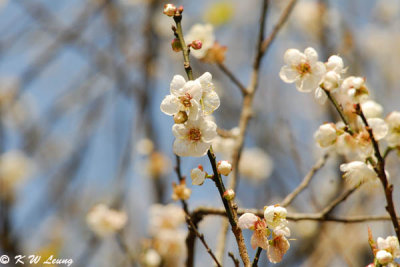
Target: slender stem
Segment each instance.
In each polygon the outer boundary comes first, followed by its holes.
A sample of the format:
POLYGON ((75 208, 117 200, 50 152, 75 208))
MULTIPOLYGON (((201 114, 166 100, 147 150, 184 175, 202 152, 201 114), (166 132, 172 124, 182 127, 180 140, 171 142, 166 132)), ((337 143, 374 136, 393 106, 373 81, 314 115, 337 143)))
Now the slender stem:
POLYGON ((262 248, 260 247, 258 247, 256 253, 256 254, 253 261, 252 266, 253 267, 257 267, 258 265, 259 258, 261 254, 262 250, 262 248))
POLYGON ((328 90, 323 89, 327 96, 330 101, 334 106, 342 120, 345 124, 346 125, 346 129, 345 129, 349 134, 353 134, 355 132, 353 132, 349 123, 345 115, 344 114, 341 106, 332 95, 328 90))
POLYGON ((214 261, 217 267, 218 265, 218 267, 222 266, 219 262, 215 256, 213 252, 209 247, 206 241, 205 240, 204 235, 198 232, 197 228, 191 219, 190 215, 187 214, 186 217, 186 221, 191 230, 193 231, 200 240, 206 249, 208 253, 214 261))
POLYGON ((228 252, 228 255, 232 260, 235 266, 235 267, 239 267, 239 261, 234 255, 232 252, 228 252))
POLYGON ((175 34, 179 41, 181 45, 184 59, 184 67, 189 80, 193 80, 194 79, 193 76, 192 69, 190 65, 189 55, 189 51, 190 51, 185 42, 183 35, 182 27, 181 25, 182 15, 178 14, 180 15, 176 15, 173 17, 176 24, 176 29, 175 34))
POLYGON ((324 166, 329 155, 327 152, 322 158, 317 161, 317 162, 311 169, 304 178, 302 182, 288 195, 285 198, 281 203, 281 206, 285 207, 289 205, 296 197, 299 194, 307 187, 318 170, 319 170, 324 166))
POLYGON ((233 83, 239 88, 243 96, 247 94, 247 90, 246 88, 238 79, 223 63, 219 63, 219 61, 217 64, 221 71, 228 76, 233 83))
POLYGON ((400 228, 399 223, 394 205, 393 198, 393 185, 389 183, 386 175, 385 168, 385 160, 380 151, 378 142, 374 137, 372 128, 370 127, 366 118, 359 104, 356 104, 356 112, 361 118, 369 135, 374 149, 375 155, 377 159, 377 164, 374 169, 378 176, 382 184, 385 194, 387 204, 386 207, 387 212, 390 214, 391 220, 398 239, 400 239, 400 228))

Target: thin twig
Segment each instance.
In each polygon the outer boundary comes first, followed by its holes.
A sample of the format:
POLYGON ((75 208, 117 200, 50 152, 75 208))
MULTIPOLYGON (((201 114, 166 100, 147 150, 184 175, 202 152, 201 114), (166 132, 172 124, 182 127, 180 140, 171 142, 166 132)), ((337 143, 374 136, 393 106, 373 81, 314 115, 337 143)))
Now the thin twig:
POLYGON ((350 134, 352 135, 355 132, 353 132, 349 123, 346 117, 343 112, 342 108, 340 105, 332 95, 329 91, 323 88, 323 89, 327 96, 330 101, 334 106, 342 120, 345 124, 346 126, 345 130, 350 134))
POLYGON ((329 203, 320 213, 323 216, 328 216, 339 204, 343 202, 353 193, 360 187, 358 186, 348 190, 344 193, 329 203))
POLYGON ((324 166, 329 155, 327 152, 323 157, 318 160, 317 162, 311 169, 304 178, 302 182, 288 195, 285 198, 281 203, 281 206, 285 207, 289 205, 295 198, 298 194, 299 194, 307 187, 318 170, 319 170, 324 166))
POLYGON ((194 224, 190 217, 190 215, 186 215, 186 221, 191 230, 192 231, 193 231, 200 240, 206 249, 208 253, 214 261, 216 265, 220 267, 221 265, 215 256, 213 252, 209 247, 206 241, 205 240, 204 235, 198 232, 197 228, 194 224))
POLYGON ((400 228, 399 223, 394 205, 393 198, 393 185, 389 183, 386 175, 385 166, 385 160, 382 156, 379 147, 378 141, 374 137, 372 128, 370 127, 366 118, 361 108, 360 104, 356 104, 356 113, 360 116, 362 120, 365 125, 365 127, 368 132, 374 149, 375 155, 378 161, 374 169, 378 176, 382 184, 385 194, 387 204, 386 207, 387 212, 390 214, 391 220, 398 239, 400 239, 400 228))
POLYGON ((256 254, 253 261, 252 266, 253 267, 257 267, 258 265, 259 258, 261 254, 262 250, 262 248, 260 247, 258 247, 256 253, 256 254))
MULTIPOLYGON (((326 216, 321 212, 316 213, 288 213, 286 218, 291 221, 315 221, 326 222, 349 223, 357 223, 377 221, 387 221, 391 220, 391 216, 377 215, 349 216, 348 217, 332 216, 326 216)), ((198 207, 192 212, 192 216, 197 216, 202 217, 207 215, 211 215, 226 216, 225 210, 221 208, 207 207, 198 207)), ((237 214, 241 215, 245 213, 252 213, 262 218, 264 212, 263 210, 255 209, 238 209, 237 214)))
POLYGON ((239 267, 240 262, 239 261, 234 255, 232 252, 228 252, 228 256, 232 259, 233 262, 235 267, 239 267))
POLYGON ((227 67, 227 66, 222 63, 218 62, 217 64, 220 69, 224 74, 228 76, 228 77, 240 90, 243 96, 247 94, 247 90, 246 88, 239 80, 227 67))

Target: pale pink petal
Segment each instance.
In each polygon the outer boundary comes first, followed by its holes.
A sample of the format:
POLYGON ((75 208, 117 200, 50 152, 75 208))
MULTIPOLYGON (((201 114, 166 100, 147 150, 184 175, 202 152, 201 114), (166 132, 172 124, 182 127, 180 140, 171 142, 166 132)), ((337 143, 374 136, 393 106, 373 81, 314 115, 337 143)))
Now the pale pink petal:
POLYGON ((251 238, 251 245, 253 249, 257 249, 255 248, 260 247, 267 251, 268 247, 268 240, 266 236, 265 235, 264 231, 256 230, 253 234, 251 238))
POLYGON ((253 227, 254 227, 255 221, 256 223, 259 219, 259 217, 251 213, 244 213, 243 215, 239 217, 238 222, 238 224, 239 228, 244 229, 249 229, 253 227))
POLYGON ((269 260, 273 263, 277 263, 281 261, 284 255, 290 247, 290 245, 288 241, 285 237, 281 236, 276 236, 273 240, 273 244, 268 246, 267 255, 269 260))

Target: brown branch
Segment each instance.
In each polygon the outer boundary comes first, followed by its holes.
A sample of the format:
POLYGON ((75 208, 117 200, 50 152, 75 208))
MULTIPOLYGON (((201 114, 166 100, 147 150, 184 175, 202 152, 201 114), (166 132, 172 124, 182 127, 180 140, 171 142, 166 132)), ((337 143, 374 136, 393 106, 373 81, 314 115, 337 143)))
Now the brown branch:
MULTIPOLYGON (((321 212, 317 213, 288 213, 286 218, 290 221, 315 221, 326 222, 349 223, 360 223, 370 221, 385 221, 392 220, 390 216, 375 215, 353 216, 346 217, 334 216, 329 216, 325 215, 321 212)), ((205 207, 198 207, 192 212, 192 216, 198 216, 202 217, 208 215, 226 216, 225 210, 221 208, 205 207)), ((252 213, 262 218, 265 210, 253 209, 238 209, 237 214, 241 215, 245 213, 252 213)))
POLYGON ((258 265, 259 258, 262 251, 262 248, 260 247, 258 247, 256 253, 256 254, 253 261, 252 266, 253 267, 257 267, 258 265))
POLYGON ((285 198, 281 203, 280 205, 284 207, 288 206, 296 197, 299 194, 307 187, 318 170, 319 170, 324 166, 329 155, 327 152, 323 157, 318 160, 317 162, 311 169, 304 178, 302 182, 288 195, 285 198))
POLYGON ((247 90, 246 88, 232 72, 222 63, 218 62, 217 64, 220 70, 236 85, 240 90, 243 96, 247 94, 247 90))
POLYGON ((228 252, 228 256, 232 259, 233 262, 235 267, 239 267, 239 261, 234 255, 232 252, 228 252))
POLYGON ((382 156, 379 147, 378 141, 374 137, 372 128, 370 127, 366 118, 361 108, 360 104, 356 104, 356 113, 360 116, 362 120, 365 125, 365 127, 368 132, 374 149, 375 155, 378 161, 374 169, 378 176, 382 184, 384 191, 387 203, 386 208, 387 211, 390 215, 394 229, 396 233, 398 239, 400 239, 400 228, 399 223, 394 205, 393 198, 393 185, 389 183, 386 175, 385 168, 385 160, 382 156))
POLYGON ((193 231, 200 240, 206 249, 208 253, 214 261, 216 265, 216 266, 220 267, 221 265, 215 256, 213 252, 209 247, 206 241, 205 240, 204 235, 198 232, 197 228, 193 222, 190 217, 191 216, 187 214, 186 217, 186 221, 191 231, 193 231))
POLYGON ((264 53, 268 50, 274 40, 282 27, 285 24, 297 1, 298 0, 291 0, 285 8, 280 17, 277 23, 268 37, 262 42, 261 49, 264 53))

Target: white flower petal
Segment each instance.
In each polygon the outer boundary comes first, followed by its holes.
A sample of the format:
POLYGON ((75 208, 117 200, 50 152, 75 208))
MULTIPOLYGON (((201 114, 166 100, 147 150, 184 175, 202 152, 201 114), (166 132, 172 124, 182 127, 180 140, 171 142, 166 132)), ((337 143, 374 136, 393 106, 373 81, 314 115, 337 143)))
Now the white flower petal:
POLYGON ((292 83, 296 81, 300 76, 300 75, 297 70, 292 67, 288 66, 283 66, 280 71, 279 74, 280 78, 285 82, 288 83, 292 83))
POLYGON ((289 49, 285 52, 284 57, 284 62, 289 66, 298 65, 303 60, 305 60, 305 56, 299 50, 295 49, 289 49))
POLYGON ((167 95, 162 102, 160 108, 162 112, 168 115, 173 115, 179 112, 179 104, 176 97, 172 95, 167 95))
POLYGON ((373 134, 376 140, 380 140, 382 139, 388 134, 389 128, 388 126, 383 119, 377 118, 371 118, 367 120, 371 128, 372 128, 373 134))
POLYGON ((175 75, 172 80, 170 84, 170 90, 171 94, 176 95, 178 95, 181 90, 184 86, 186 82, 183 76, 179 75, 175 75))
POLYGON ((220 105, 220 101, 219 97, 215 91, 211 90, 203 93, 202 103, 202 107, 204 112, 204 115, 209 115, 213 113, 213 111, 217 109, 220 105))
POLYGON ((311 65, 312 65, 317 62, 318 58, 318 55, 315 49, 311 47, 309 47, 305 49, 304 53, 308 60, 311 65))
POLYGON ((172 128, 172 131, 173 135, 177 138, 181 138, 180 139, 186 135, 187 133, 187 128, 182 124, 174 124, 172 128))
POLYGON ((182 157, 191 156, 190 150, 189 149, 188 142, 182 139, 180 139, 176 138, 173 144, 173 152, 177 155, 182 157))
POLYGON ((203 141, 207 142, 211 142, 217 135, 216 128, 217 130, 217 126, 213 121, 207 120, 206 119, 203 123, 201 131, 203 141))
POLYGON ((328 97, 327 96, 325 92, 319 87, 315 90, 315 98, 317 102, 321 105, 324 105, 326 102, 328 97))

